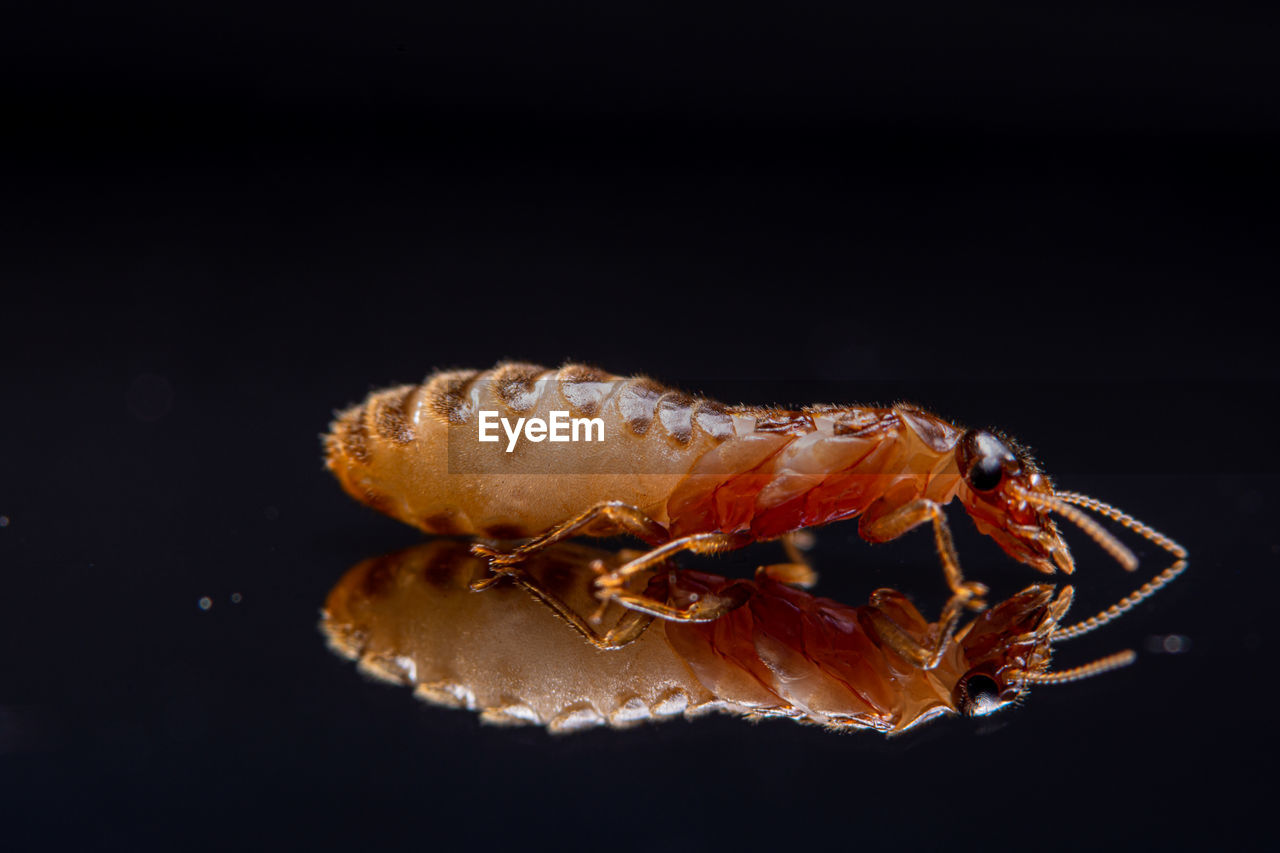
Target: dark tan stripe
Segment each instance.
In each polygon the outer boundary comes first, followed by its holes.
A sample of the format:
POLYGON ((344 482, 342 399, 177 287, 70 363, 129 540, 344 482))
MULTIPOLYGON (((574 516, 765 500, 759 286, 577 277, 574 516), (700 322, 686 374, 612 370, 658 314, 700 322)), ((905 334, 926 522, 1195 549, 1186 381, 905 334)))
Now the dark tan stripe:
POLYGON ((574 414, 592 416, 597 414, 613 387, 612 383, 620 380, 598 369, 584 365, 571 364, 562 368, 557 375, 562 396, 571 408, 574 414))
POLYGON ((393 554, 376 558, 367 568, 361 580, 359 589, 364 596, 370 599, 378 599, 384 597, 393 587, 397 555, 393 554))
POLYGON ((481 562, 480 558, 472 557, 468 552, 468 546, 464 543, 451 543, 442 541, 437 543, 443 547, 433 549, 429 552, 427 561, 422 567, 420 576, 425 582, 438 589, 445 589, 465 587, 471 580, 481 562))
POLYGON ((387 514, 391 514, 392 500, 386 495, 377 491, 372 487, 366 484, 362 487, 360 497, 363 503, 376 510, 387 514))
POLYGON ((661 398, 658 408, 658 417, 663 427, 678 443, 685 444, 691 440, 693 429, 693 399, 686 395, 678 392, 670 392, 661 398))
POLYGON ((618 394, 618 409, 625 423, 636 434, 646 433, 654 418, 659 401, 666 390, 663 386, 649 379, 641 377, 630 380, 618 394))
POLYGON ((411 443, 415 436, 404 407, 407 398, 414 390, 411 385, 382 394, 373 403, 372 423, 376 434, 382 438, 399 445, 411 443))
POLYGON ((712 400, 701 399, 695 402, 694 421, 698 428, 711 437, 718 439, 724 439, 733 435, 733 424, 732 417, 725 406, 712 400))
POLYGON ((797 434, 813 430, 813 421, 809 415, 799 411, 761 407, 735 407, 731 410, 736 414, 755 417, 755 431, 762 432, 789 434, 797 434))
POLYGON ((495 368, 490 379, 495 395, 510 411, 517 412, 529 411, 537 405, 537 378, 547 371, 541 366, 523 363, 506 363, 495 368))
POLYGON ((351 461, 361 465, 368 464, 371 457, 367 431, 365 423, 365 408, 361 407, 357 409, 348 410, 336 425, 336 432, 343 454, 351 461))
POLYGON ((898 425, 899 420, 896 415, 888 411, 869 409, 851 409, 839 414, 835 424, 834 435, 869 435, 880 432, 898 425))
POLYGON ((526 537, 527 533, 524 527, 518 524, 510 523, 497 523, 486 526, 482 531, 484 536, 493 539, 505 540, 510 539, 518 539, 526 537))
POLYGON ((455 511, 445 511, 423 518, 421 525, 425 531, 442 535, 459 535, 467 532, 464 527, 459 521, 455 511))
POLYGON ((468 407, 467 395, 471 385, 479 374, 479 371, 450 371, 436 374, 430 378, 421 392, 423 396, 423 405, 435 417, 447 423, 465 423, 470 414, 468 407))
POLYGON ((591 366, 579 364, 569 364, 561 367, 557 377, 560 381, 571 383, 586 382, 608 382, 616 378, 602 370, 591 366))

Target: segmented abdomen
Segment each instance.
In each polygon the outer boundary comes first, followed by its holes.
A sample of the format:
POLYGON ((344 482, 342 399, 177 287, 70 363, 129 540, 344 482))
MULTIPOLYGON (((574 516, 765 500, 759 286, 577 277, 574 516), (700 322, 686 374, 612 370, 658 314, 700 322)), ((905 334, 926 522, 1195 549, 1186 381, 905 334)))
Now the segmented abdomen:
POLYGON ((621 378, 579 364, 551 370, 528 364, 506 363, 487 371, 453 371, 436 373, 420 386, 403 386, 376 393, 364 403, 339 414, 326 441, 327 464, 352 496, 390 515, 429 532, 484 535, 501 538, 531 536, 604 500, 617 500, 639 507, 661 524, 666 522, 666 498, 703 453, 735 434, 733 420, 725 406, 668 389, 646 378, 621 378), (520 417, 548 419, 553 411, 567 411, 571 418, 600 418, 605 439, 559 443, 521 439, 508 454, 508 437, 500 427, 496 444, 479 442, 479 412, 493 411, 513 425, 520 417))

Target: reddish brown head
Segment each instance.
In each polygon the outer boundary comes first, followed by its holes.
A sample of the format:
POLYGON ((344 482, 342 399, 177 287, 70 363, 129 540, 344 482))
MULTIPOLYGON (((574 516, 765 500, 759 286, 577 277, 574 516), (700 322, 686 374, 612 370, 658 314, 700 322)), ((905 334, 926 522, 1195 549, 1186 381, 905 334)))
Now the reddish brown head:
POLYGON ((1054 498, 1052 485, 1025 451, 986 430, 968 430, 961 438, 954 452, 963 482, 957 494, 980 531, 992 537, 1008 555, 1045 573, 1053 573, 1056 568, 1068 573, 1074 572, 1074 564, 1068 547, 1050 514, 1054 498))
POLYGON ((1025 691, 1028 674, 1044 672, 1048 668, 1051 641, 1056 627, 1071 603, 1073 589, 1068 586, 1055 599, 1053 586, 1033 585, 975 618, 957 637, 959 667, 951 695, 956 709, 967 716, 982 716, 1000 709, 1017 700, 1025 691))

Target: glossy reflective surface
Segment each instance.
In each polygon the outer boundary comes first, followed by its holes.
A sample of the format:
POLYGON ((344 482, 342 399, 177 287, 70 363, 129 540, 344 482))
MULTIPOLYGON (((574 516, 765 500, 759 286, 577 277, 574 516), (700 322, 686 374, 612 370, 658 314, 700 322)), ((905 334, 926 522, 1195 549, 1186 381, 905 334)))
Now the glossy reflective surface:
POLYGON ((351 569, 327 596, 321 627, 333 649, 376 678, 411 687, 426 702, 478 712, 485 722, 507 725, 534 724, 562 734, 600 726, 619 728, 681 716, 693 718, 717 711, 754 720, 781 717, 840 729, 868 729, 896 735, 943 715, 985 715, 1026 695, 1032 686, 1024 680, 1046 674, 1056 627, 1066 627, 1072 593, 1039 583, 969 619, 949 638, 936 665, 927 666, 918 658, 942 633, 899 592, 879 589, 865 604, 843 604, 761 576, 745 581, 670 567, 634 581, 653 600, 680 608, 737 591, 738 606, 711 622, 660 620, 610 604, 595 622, 594 565, 610 570, 635 555, 563 543, 529 558, 508 578, 490 587, 487 561, 472 555, 467 541, 442 539, 362 562, 351 569), (996 694, 979 702, 975 678, 985 678, 996 694))

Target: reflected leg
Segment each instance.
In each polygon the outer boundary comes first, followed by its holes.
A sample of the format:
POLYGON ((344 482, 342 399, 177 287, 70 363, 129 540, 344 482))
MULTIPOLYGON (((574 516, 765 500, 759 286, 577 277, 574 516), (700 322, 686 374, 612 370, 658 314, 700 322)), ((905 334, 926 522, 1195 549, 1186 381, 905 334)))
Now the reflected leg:
POLYGON ((602 635, 580 614, 539 581, 518 567, 502 567, 497 574, 471 585, 477 591, 487 589, 504 578, 508 578, 548 607, 593 645, 601 650, 611 650, 623 647, 634 641, 648 628, 654 617, 646 612, 629 609, 624 613, 615 626, 602 635))
POLYGON ((937 667, 946 651, 956 631, 960 617, 970 599, 962 594, 952 595, 945 605, 936 627, 938 631, 931 644, 925 645, 917 641, 879 608, 881 592, 876 592, 872 597, 867 611, 876 632, 883 642, 914 665, 925 670, 931 670, 937 667))

